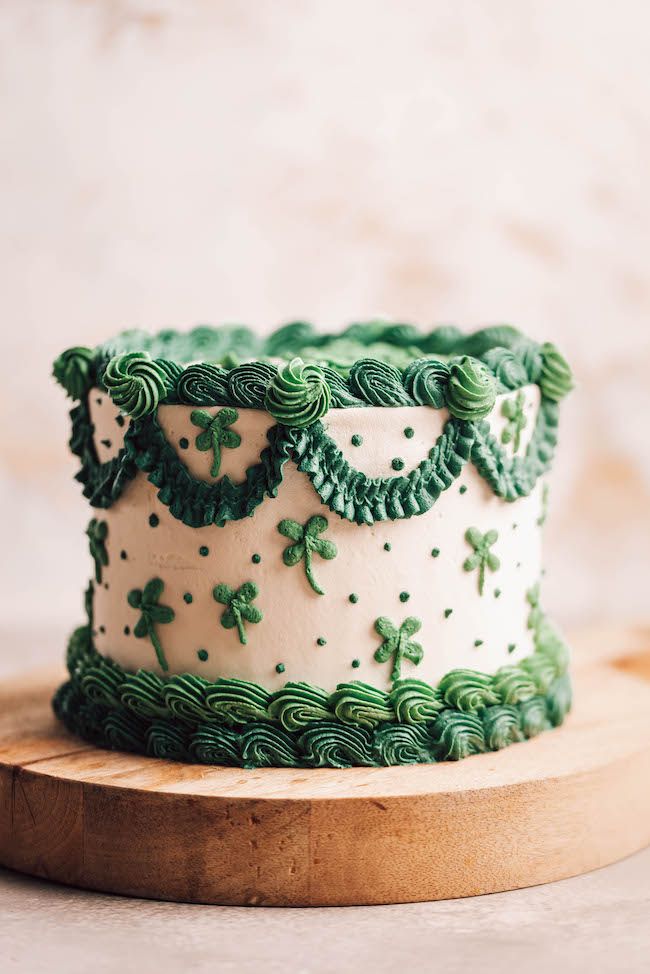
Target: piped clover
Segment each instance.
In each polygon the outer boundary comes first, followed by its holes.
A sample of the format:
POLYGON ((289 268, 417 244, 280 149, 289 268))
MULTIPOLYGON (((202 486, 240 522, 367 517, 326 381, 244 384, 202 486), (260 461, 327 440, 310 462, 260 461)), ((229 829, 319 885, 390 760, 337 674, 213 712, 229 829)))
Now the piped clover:
POLYGON ((108 534, 108 527, 107 522, 93 518, 89 523, 86 530, 86 534, 89 540, 89 548, 91 556, 94 560, 95 572, 95 579, 98 584, 102 584, 102 569, 108 565, 109 561, 108 554, 105 542, 108 534))
POLYGON ((311 588, 319 595, 326 594, 313 577, 312 562, 313 553, 326 560, 331 560, 337 556, 337 548, 333 541, 319 537, 328 528, 328 522, 326 518, 319 515, 314 515, 303 525, 296 521, 289 519, 283 519, 278 525, 279 533, 293 542, 283 550, 283 561, 286 566, 293 567, 304 559, 305 574, 311 588))
POLYGON ((488 530, 484 535, 476 527, 470 527, 465 534, 465 538, 474 550, 473 554, 467 557, 463 564, 463 568, 467 573, 478 568, 478 584, 479 594, 483 596, 486 568, 493 572, 499 569, 501 560, 490 550, 498 538, 498 532, 494 529, 488 530))
POLYGON ((501 440, 503 444, 512 443, 514 452, 517 453, 520 447, 521 441, 521 434, 527 424, 527 419, 524 412, 525 396, 521 390, 515 397, 504 401, 501 408, 502 415, 508 420, 501 434, 501 440))
POLYGON ((190 415, 191 422, 203 430, 196 436, 195 445, 199 451, 206 452, 211 449, 213 453, 213 459, 210 472, 212 477, 217 477, 219 473, 221 464, 221 448, 235 449, 241 445, 241 436, 229 427, 239 419, 238 411, 231 407, 225 407, 217 412, 214 416, 205 410, 199 409, 193 410, 190 415))
POLYGON ((154 648, 159 665, 165 671, 169 670, 168 664, 155 628, 157 624, 171 623, 175 619, 175 614, 172 608, 158 603, 164 588, 164 582, 158 578, 153 578, 141 589, 132 589, 127 596, 127 601, 131 607, 140 610, 141 615, 133 630, 133 634, 138 638, 149 638, 154 648))
POLYGON ((401 665, 403 660, 408 660, 415 665, 419 664, 423 657, 423 649, 421 645, 410 638, 421 629, 421 621, 414 617, 407 617, 398 629, 387 617, 379 617, 375 623, 375 629, 378 634, 383 637, 383 641, 374 654, 374 660, 381 664, 392 658, 393 666, 391 677, 393 683, 401 678, 401 665))
POLYGON ((244 583, 236 590, 223 583, 216 586, 213 590, 213 596, 216 602, 227 606, 221 616, 221 625, 227 629, 237 628, 240 644, 247 644, 247 636, 244 623, 259 623, 263 617, 261 610, 252 604, 259 593, 257 585, 250 581, 244 583))

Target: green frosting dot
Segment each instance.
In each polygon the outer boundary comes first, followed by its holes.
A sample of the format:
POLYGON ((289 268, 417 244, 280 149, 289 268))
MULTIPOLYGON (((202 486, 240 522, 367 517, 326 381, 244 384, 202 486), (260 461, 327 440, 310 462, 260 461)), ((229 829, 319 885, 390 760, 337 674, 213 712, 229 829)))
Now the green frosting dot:
POLYGON ((193 601, 193 597, 191 593, 187 592, 182 596, 184 600, 187 604, 191 604, 193 601))
POLYGON ((275 668, 276 672, 279 674, 281 674, 285 672, 285 664, 283 663, 278 663, 275 668))
POLYGON ((199 549, 199 554, 204 557, 208 556, 209 552, 209 550, 208 546, 202 545, 199 549))
POLYGON ((403 459, 399 457, 395 457, 391 462, 391 467, 396 471, 400 471, 404 468, 405 464, 403 459))
POLYGON ((99 628, 99 632, 105 635, 106 629, 104 625, 100 625, 99 628))
POLYGON ((122 560, 126 560, 128 556, 126 550, 121 550, 120 553, 120 557, 122 560))
POLYGON ((359 668, 360 664, 360 659, 356 658, 352 660, 351 664, 352 668, 359 668))
POLYGON ((459 488, 459 493, 462 495, 466 493, 467 491, 467 486, 465 485, 461 485, 459 488))
POLYGON ((408 439, 409 439, 413 438, 414 434, 414 430, 413 428, 409 426, 404 429, 404 436, 408 439))
POLYGON ((359 601, 359 597, 357 593, 352 593, 349 595, 349 599, 350 603, 355 604, 359 601))
POLYGON ((207 650, 203 649, 199 649, 197 652, 197 656, 200 661, 205 662, 208 658, 209 655, 207 650))
POLYGON ((481 639, 476 639, 474 642, 474 646, 477 647, 481 647, 479 646, 483 645, 483 640, 481 639))
POLYGON ((110 439, 106 438, 101 440, 100 443, 108 449, 110 449, 112 445, 112 441, 110 439))
POLYGON ((251 561, 255 564, 259 564, 261 561, 261 555, 255 552, 252 556, 251 561))
POLYGON ((444 617, 447 618, 452 614, 453 610, 452 608, 448 608, 444 610, 444 617))
POLYGON ((363 444, 363 436, 360 434, 353 434, 351 438, 351 442, 353 446, 358 447, 363 444))
POLYGON ((127 625, 126 624, 123 631, 126 636, 130 635, 130 627, 127 625))
POLYGON ((435 558, 439 557, 440 553, 440 549, 436 547, 434 547, 431 552, 432 557, 435 558))
POLYGON ((154 513, 152 513, 149 517, 149 525, 154 528, 158 526, 159 522, 159 517, 154 513))
POLYGON ((499 598, 501 594, 501 589, 499 588, 495 588, 494 592, 494 596, 495 598, 499 598))
POLYGON ((325 646, 327 642, 327 640, 323 637, 318 637, 316 641, 317 645, 320 646, 325 646))
POLYGON ((512 527, 513 530, 516 530, 518 526, 517 522, 513 522, 512 527))
POLYGON ((184 437, 181 437, 179 441, 179 445, 181 449, 186 450, 189 446, 189 442, 188 438, 184 437))
POLYGON ((404 603, 408 601, 410 597, 410 593, 406 592, 407 591, 403 591, 399 593, 399 598, 402 603, 404 603))
POLYGON ((125 419, 123 415, 122 414, 118 414, 115 418, 115 420, 116 424, 120 427, 124 427, 125 423, 125 419))
POLYGON ((389 552, 392 550, 392 546, 390 542, 386 542, 383 547, 385 551, 389 552))
POLYGON ((514 643, 509 643, 507 649, 508 653, 510 654, 514 652, 516 648, 516 644, 514 643))

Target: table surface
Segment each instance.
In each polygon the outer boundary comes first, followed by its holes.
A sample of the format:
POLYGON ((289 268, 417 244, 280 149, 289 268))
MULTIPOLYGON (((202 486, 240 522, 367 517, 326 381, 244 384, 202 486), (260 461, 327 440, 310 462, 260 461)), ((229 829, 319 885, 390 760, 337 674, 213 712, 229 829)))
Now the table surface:
MULTIPOLYGON (((0 971, 7 972, 81 974, 111 972, 210 972, 246 974, 257 971, 317 974, 356 969, 393 973, 398 966, 417 971, 434 965, 450 974, 474 963, 489 974, 514 963, 525 963, 527 974, 546 973, 555 966, 564 973, 591 971, 597 974, 647 972, 650 949, 650 853, 648 849, 612 866, 569 880, 528 889, 460 900, 394 906, 303 909, 213 907, 129 899, 59 886, 0 869, 0 971)), ((0 661, 0 677, 22 668, 51 659, 52 634, 0 632, 0 645, 15 647, 20 641, 22 652, 0 661)))

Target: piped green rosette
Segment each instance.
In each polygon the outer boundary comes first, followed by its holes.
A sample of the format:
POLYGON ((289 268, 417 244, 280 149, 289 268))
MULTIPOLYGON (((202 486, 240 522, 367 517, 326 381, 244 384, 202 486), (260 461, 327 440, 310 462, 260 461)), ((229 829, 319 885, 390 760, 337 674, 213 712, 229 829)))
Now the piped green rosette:
POLYGON ((568 394, 573 387, 573 378, 571 369, 566 361, 553 344, 546 343, 541 346, 542 363, 540 380, 540 388, 544 397, 557 403, 568 394))
POLYGON ((519 663, 504 666, 491 675, 468 669, 452 670, 435 687, 413 678, 397 680, 389 692, 358 681, 343 683, 331 694, 307 683, 290 681, 274 692, 244 680, 220 678, 213 682, 186 673, 163 677, 142 669, 132 674, 94 650, 90 624, 75 630, 70 639, 67 658, 70 679, 58 689, 53 702, 54 711, 68 729, 96 745, 177 760, 242 767, 332 767, 373 766, 458 760, 524 740, 562 723, 571 706, 571 687, 567 671, 568 655, 564 645, 543 616, 536 619, 535 651, 519 663))
POLYGON ((53 365, 53 374, 58 383, 64 388, 66 392, 72 399, 79 400, 84 397, 92 385, 94 374, 94 354, 92 350, 86 347, 76 346, 64 351, 55 361, 53 365))
POLYGON ((318 366, 305 364, 300 358, 296 357, 283 367, 271 381, 267 389, 264 402, 267 410, 281 425, 300 429, 310 426, 324 416, 330 408, 332 395, 322 371, 318 366))
POLYGON ((449 381, 447 387, 447 406, 451 414, 459 419, 471 421, 483 420, 492 410, 496 399, 496 382, 490 370, 482 362, 465 355, 459 361, 451 363, 449 381))
POLYGON ((159 360, 152 360, 147 352, 131 352, 118 355, 110 359, 103 374, 103 383, 116 406, 136 420, 155 412, 160 401, 164 399, 173 387, 175 378, 181 375, 181 369, 172 363, 159 360))

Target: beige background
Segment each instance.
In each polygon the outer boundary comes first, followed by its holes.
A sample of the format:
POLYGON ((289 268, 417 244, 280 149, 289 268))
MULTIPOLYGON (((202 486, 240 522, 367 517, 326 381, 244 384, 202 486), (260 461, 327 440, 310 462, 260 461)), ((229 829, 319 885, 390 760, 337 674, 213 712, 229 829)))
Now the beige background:
POLYGON ((239 320, 265 331, 290 317, 307 316, 324 328, 379 313, 424 324, 450 320, 468 326, 505 319, 539 338, 556 340, 575 366, 580 387, 564 409, 547 541, 547 603, 564 622, 643 616, 647 609, 650 512, 649 383, 650 148, 648 43, 650 16, 645 0, 455 0, 241 0, 4 0, 0 5, 0 255, 3 371, 0 389, 0 495, 4 548, 0 589, 2 619, 19 627, 41 619, 64 627, 79 618, 80 592, 89 569, 82 532, 88 517, 65 447, 68 429, 63 395, 48 378, 51 359, 67 344, 96 342, 123 327, 239 320))

